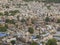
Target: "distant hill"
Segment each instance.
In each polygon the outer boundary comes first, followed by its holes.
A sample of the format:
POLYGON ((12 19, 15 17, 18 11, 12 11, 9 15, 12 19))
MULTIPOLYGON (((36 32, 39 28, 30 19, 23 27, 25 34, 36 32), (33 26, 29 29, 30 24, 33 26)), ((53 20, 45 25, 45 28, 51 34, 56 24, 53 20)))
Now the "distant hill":
POLYGON ((48 3, 52 3, 52 2, 56 3, 60 3, 60 0, 22 0, 27 2, 32 1, 39 1, 40 3, 40 1, 48 3))
POLYGON ((56 3, 60 3, 60 0, 44 0, 44 2, 51 3, 52 2, 56 3))

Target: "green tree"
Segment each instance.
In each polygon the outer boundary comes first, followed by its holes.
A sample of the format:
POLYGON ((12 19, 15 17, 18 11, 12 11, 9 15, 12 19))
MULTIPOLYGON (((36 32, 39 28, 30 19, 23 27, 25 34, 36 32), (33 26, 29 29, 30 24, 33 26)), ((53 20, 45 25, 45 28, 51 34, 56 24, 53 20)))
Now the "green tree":
POLYGON ((12 20, 6 19, 5 23, 6 21, 6 23, 15 24, 15 22, 13 18, 12 20))
POLYGON ((48 17, 46 17, 45 20, 46 22, 50 22, 50 18, 48 17))
POLYGON ((7 30, 7 28, 5 27, 0 27, 0 32, 6 32, 7 30))
POLYGON ((39 34, 38 36, 37 34, 36 38, 40 38, 39 34))
POLYGON ((25 22, 27 21, 23 18, 22 20, 21 18, 21 22, 25 22))
POLYGON ((31 22, 33 24, 37 21, 32 19, 31 22))
POLYGON ((34 29, 31 27, 29 27, 28 29, 28 33, 29 31, 32 35, 34 33, 34 29))
POLYGON ((4 13, 0 12, 0 16, 4 15, 2 14, 4 13))
POLYGON ((17 10, 11 11, 13 10, 9 11, 10 15, 14 15, 13 16, 17 13, 19 13, 19 10, 17 10))
POLYGON ((8 16, 9 14, 7 10, 6 12, 5 10, 4 15, 8 16))
POLYGON ((49 39, 46 44, 47 45, 57 45, 57 43, 56 39, 49 39))
POLYGON ((12 45, 16 44, 15 43, 15 40, 13 40, 11 41, 12 45))
POLYGON ((39 44, 33 41, 31 44, 32 45, 37 45, 39 44))
POLYGON ((5 24, 5 27, 8 28, 8 26, 9 25, 5 24))
POLYGON ((50 7, 52 6, 47 6, 47 10, 48 8, 50 11, 51 8, 50 7))
POLYGON ((7 6, 6 4, 6 8, 9 8, 8 4, 7 6))
POLYGON ((60 23, 60 19, 57 19, 57 23, 60 23))

